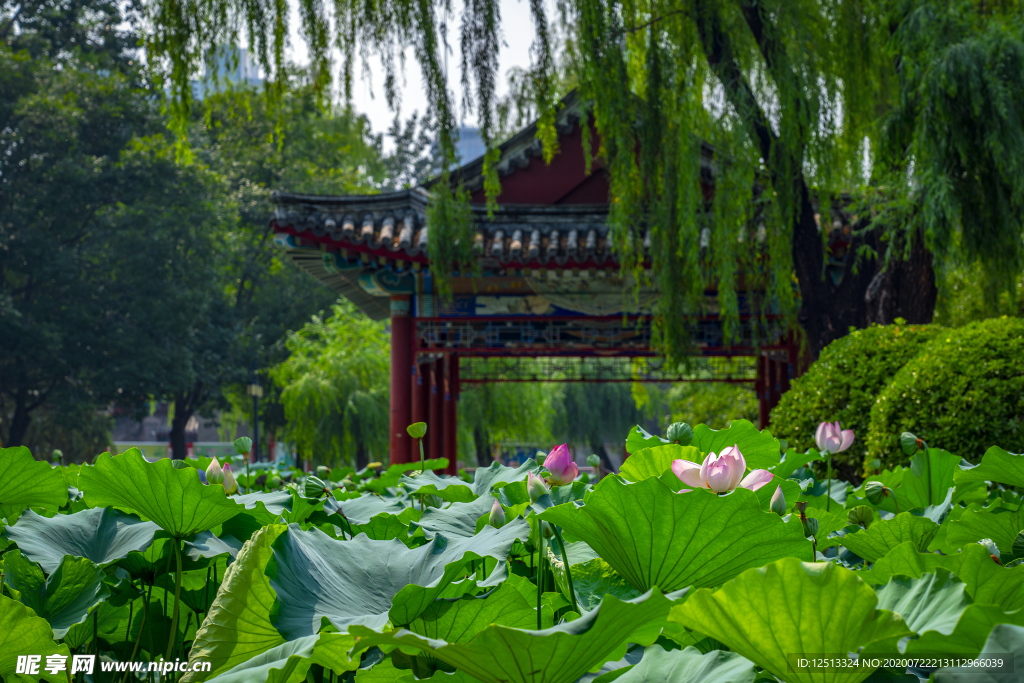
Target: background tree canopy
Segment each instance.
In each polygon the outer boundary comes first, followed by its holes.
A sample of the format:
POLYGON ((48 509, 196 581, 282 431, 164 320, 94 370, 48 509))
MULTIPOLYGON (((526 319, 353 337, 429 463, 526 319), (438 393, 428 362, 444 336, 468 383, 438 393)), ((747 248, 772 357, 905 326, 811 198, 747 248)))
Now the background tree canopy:
MULTIPOLYGON (((700 311, 704 289, 716 285, 728 333, 737 332, 736 286, 767 292, 769 303, 803 326, 813 355, 851 327, 900 318, 929 323, 936 299, 934 266, 980 262, 996 288, 1021 267, 1021 191, 1017 180, 1024 152, 1022 6, 1018 2, 882 0, 837 3, 818 0, 645 0, 561 0, 556 17, 547 17, 542 2, 530 2, 536 28, 533 68, 514 91, 541 118, 538 133, 550 155, 557 141, 551 124, 562 84, 576 83, 591 106, 601 145, 592 151, 610 170, 614 198, 611 222, 624 269, 639 268, 642 255, 633 248, 635 232, 647 225, 653 231, 655 276, 663 292, 659 310, 663 350, 677 360, 689 350, 685 313, 700 311), (829 253, 829 243, 840 236, 851 244, 841 257, 829 253), (842 276, 825 278, 826 265, 838 258, 842 276), (701 190, 701 182, 714 184, 713 199, 701 190)), ((413 47, 421 68, 444 156, 451 160, 456 105, 445 83, 439 24, 442 5, 430 2, 326 3, 300 0, 300 13, 318 93, 328 92, 335 53, 341 57, 342 91, 349 94, 357 59, 379 53, 386 68, 385 94, 392 103, 399 97, 397 71, 403 49, 413 47)), ((164 64, 183 121, 192 102, 187 80, 200 70, 212 46, 244 36, 274 80, 269 101, 278 102, 283 91, 287 4, 268 7, 254 0, 217 0, 203 3, 154 0, 145 7, 154 28, 148 39, 150 62, 164 64)), ((458 23, 465 101, 477 114, 489 151, 485 163, 491 197, 499 188, 493 167, 503 104, 494 98, 501 25, 497 0, 465 0, 458 23)), ((444 181, 435 187, 431 256, 438 273, 446 273, 471 241, 457 238, 470 228, 451 205, 466 198, 444 181)))

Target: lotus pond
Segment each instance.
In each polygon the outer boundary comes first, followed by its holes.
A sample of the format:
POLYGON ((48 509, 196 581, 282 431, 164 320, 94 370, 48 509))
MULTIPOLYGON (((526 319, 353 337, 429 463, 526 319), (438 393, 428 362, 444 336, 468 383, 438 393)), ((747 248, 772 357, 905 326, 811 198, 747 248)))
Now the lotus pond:
POLYGON ((1024 673, 1024 457, 992 446, 977 465, 904 434, 905 466, 879 472, 857 486, 831 477, 828 457, 853 439, 833 424, 818 428, 818 449, 799 454, 745 421, 724 430, 674 425, 667 440, 633 429, 622 471, 595 479, 579 473, 563 448, 514 469, 496 464, 459 477, 438 475, 445 461, 326 470, 250 470, 237 460, 227 471, 211 461, 147 461, 138 450, 98 456, 93 465, 51 466, 19 447, 0 450, 0 517, 4 517, 0 596, 0 677, 14 680, 286 682, 385 681, 573 683, 577 681, 752 683, 756 681, 1017 681, 1024 673), (167 662, 159 672, 116 669, 116 663, 167 662), (77 655, 96 662, 90 672, 57 665, 77 655), (1003 667, 977 668, 998 658, 1003 667))

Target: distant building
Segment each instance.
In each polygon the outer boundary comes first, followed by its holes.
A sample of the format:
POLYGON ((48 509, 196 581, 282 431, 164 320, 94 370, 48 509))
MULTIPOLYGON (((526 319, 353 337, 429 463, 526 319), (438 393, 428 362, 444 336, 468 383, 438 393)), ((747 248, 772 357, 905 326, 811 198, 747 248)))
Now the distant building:
POLYGON ((192 81, 193 95, 195 99, 202 99, 207 91, 217 92, 242 85, 259 86, 263 84, 264 80, 260 75, 259 67, 251 57, 246 49, 238 47, 220 47, 213 50, 208 61, 206 72, 202 78, 192 81))
POLYGON ((463 165, 484 155, 486 151, 486 147, 484 143, 479 129, 475 127, 461 126, 458 130, 458 140, 456 144, 457 161, 459 165, 463 165))

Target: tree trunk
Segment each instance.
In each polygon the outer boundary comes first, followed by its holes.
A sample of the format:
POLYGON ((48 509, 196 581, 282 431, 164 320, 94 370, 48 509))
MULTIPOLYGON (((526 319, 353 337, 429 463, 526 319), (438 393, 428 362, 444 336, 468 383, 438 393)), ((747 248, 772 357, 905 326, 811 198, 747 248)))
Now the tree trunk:
POLYGON ((364 445, 361 439, 356 442, 356 451, 355 455, 356 465, 356 470, 358 471, 364 468, 369 462, 364 445))
POLYGON ((181 395, 175 399, 175 414, 171 426, 170 439, 171 443, 172 459, 177 460, 185 460, 187 453, 187 445, 185 431, 186 424, 191 417, 193 412, 190 408, 185 396, 181 395))
POLYGON ((24 389, 20 389, 15 396, 15 408, 9 428, 7 442, 2 446, 13 447, 22 445, 31 421, 31 411, 27 404, 27 393, 24 389))
POLYGON ((479 467, 489 467, 493 460, 491 452, 491 444, 488 431, 481 427, 474 428, 474 443, 476 451, 478 464, 479 467))
MULTIPOLYGON (((834 258, 826 264, 827 255, 814 216, 815 212, 806 186, 801 179, 798 184, 801 195, 801 210, 793 231, 792 246, 794 268, 799 282, 801 297, 799 321, 806 334, 811 359, 816 359, 825 346, 848 333, 851 328, 863 328, 872 323, 891 324, 898 317, 909 323, 924 324, 932 322, 937 291, 931 253, 925 249, 920 238, 916 239, 910 256, 906 261, 894 256, 886 267, 884 256, 885 245, 874 230, 852 240, 843 259, 834 258), (857 248, 862 245, 871 246, 879 255, 877 259, 856 261, 857 248)), ((821 206, 819 210, 822 229, 829 230, 832 222, 830 207, 821 206)))

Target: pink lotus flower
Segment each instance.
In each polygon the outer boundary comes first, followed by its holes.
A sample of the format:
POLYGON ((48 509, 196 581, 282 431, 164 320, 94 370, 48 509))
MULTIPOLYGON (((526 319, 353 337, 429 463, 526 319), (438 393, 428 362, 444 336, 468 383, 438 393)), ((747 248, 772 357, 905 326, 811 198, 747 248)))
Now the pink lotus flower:
POLYGON ((838 453, 847 450, 853 443, 855 439, 855 435, 853 430, 841 430, 839 422, 837 421, 833 423, 825 422, 821 422, 817 428, 815 434, 815 442, 820 452, 838 453))
POLYGON ((757 490, 772 480, 774 475, 770 472, 762 469, 754 470, 744 476, 746 469, 746 462, 737 445, 723 449, 720 455, 709 453, 702 464, 684 460, 675 460, 672 465, 672 470, 681 481, 694 488, 705 488, 717 493, 725 493, 741 487, 751 490, 757 490))
POLYGON ((547 479, 549 483, 554 486, 565 485, 572 483, 578 475, 578 466, 574 463, 566 444, 562 444, 554 448, 544 460, 543 465, 550 473, 547 479))

